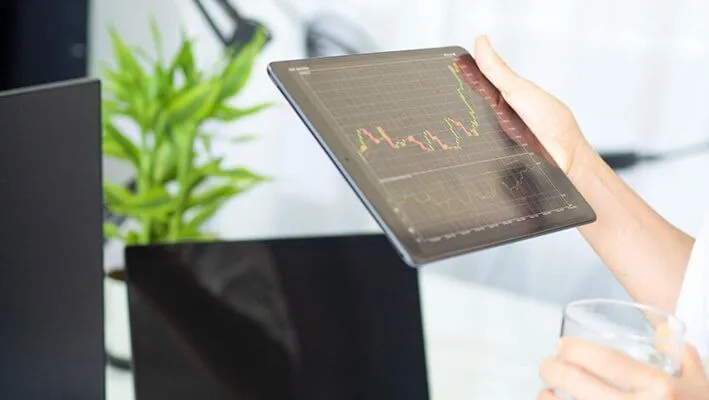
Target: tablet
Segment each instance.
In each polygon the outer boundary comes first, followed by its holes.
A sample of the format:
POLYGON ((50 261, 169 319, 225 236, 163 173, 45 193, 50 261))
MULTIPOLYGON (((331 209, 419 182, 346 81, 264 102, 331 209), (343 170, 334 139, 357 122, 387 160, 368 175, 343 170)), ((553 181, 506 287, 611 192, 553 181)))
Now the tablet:
POLYGON ((482 74, 472 56, 463 48, 458 46, 272 62, 268 67, 270 77, 362 201, 407 264, 416 266, 593 222, 596 218, 595 213, 517 114, 506 103, 499 92, 482 74))

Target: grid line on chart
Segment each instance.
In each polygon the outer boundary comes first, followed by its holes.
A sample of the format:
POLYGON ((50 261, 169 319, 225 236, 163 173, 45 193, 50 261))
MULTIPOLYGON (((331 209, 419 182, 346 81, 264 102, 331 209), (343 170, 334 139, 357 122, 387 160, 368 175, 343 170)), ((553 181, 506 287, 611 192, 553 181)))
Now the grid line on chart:
POLYGON ((383 190, 410 226, 410 232, 419 239, 443 236, 450 233, 478 228, 572 206, 549 178, 539 157, 527 148, 523 136, 510 121, 501 119, 501 113, 490 104, 489 91, 475 87, 481 78, 469 75, 464 66, 448 56, 418 60, 310 69, 309 73, 300 77, 315 94, 343 135, 343 139, 377 178, 383 190))

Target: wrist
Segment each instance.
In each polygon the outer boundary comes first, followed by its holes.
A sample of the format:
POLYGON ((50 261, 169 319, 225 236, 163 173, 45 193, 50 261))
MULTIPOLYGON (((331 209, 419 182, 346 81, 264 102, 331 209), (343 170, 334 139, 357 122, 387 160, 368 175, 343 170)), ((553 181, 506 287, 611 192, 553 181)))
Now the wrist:
POLYGON ((585 139, 581 139, 577 145, 573 147, 569 159, 570 161, 566 173, 568 177, 575 186, 586 186, 591 178, 598 177, 603 161, 593 147, 585 139))

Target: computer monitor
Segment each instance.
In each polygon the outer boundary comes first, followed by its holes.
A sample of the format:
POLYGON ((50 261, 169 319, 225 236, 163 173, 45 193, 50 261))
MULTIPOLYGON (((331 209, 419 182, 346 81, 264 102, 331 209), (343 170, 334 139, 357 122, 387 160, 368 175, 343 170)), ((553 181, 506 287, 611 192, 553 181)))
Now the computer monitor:
POLYGON ((103 290, 100 86, 97 80, 84 79, 0 93, 0 267, 0 399, 101 399, 105 397, 104 380, 103 290))
POLYGON ((427 400, 429 395, 417 271, 405 265, 383 235, 352 235, 347 236, 274 239, 129 247, 126 252, 126 264, 136 400, 170 399, 313 400, 427 400))

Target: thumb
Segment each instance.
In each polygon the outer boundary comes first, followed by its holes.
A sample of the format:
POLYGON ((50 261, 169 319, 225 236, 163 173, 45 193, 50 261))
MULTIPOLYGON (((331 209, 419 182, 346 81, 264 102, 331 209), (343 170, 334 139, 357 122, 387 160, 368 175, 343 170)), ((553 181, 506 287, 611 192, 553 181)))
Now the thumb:
POLYGON ((500 92, 503 99, 519 116, 530 130, 536 135, 555 161, 566 173, 570 173, 571 159, 577 145, 583 142, 583 137, 573 115, 566 105, 530 81, 523 78, 513 71, 497 54, 486 36, 481 36, 476 39, 474 57, 477 65, 482 73, 500 92))
POLYGON ((493 48, 487 36, 478 36, 475 42, 475 58, 479 68, 486 77, 502 94, 506 98, 512 93, 526 87, 533 87, 534 85, 517 74, 506 64, 493 48))

